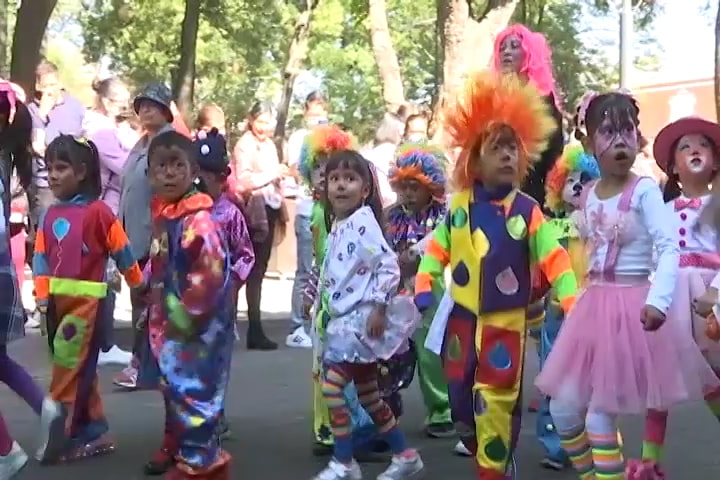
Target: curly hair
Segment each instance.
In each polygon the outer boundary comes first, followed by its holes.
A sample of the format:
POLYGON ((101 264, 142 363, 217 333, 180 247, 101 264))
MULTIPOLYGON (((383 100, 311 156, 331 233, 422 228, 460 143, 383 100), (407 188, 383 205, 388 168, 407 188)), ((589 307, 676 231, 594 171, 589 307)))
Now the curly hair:
POLYGON ((299 173, 304 183, 308 186, 312 185, 312 172, 317 166, 321 158, 326 158, 335 152, 355 149, 356 145, 355 139, 351 133, 345 131, 337 125, 319 125, 311 130, 305 137, 301 150, 299 164, 299 173))
POLYGON ((446 191, 446 168, 447 160, 442 150, 434 146, 423 143, 407 143, 399 146, 397 151, 395 160, 388 174, 388 180, 393 187, 402 180, 411 179, 417 180, 429 190, 434 198, 443 201, 446 191))
POLYGON ((555 163, 553 167, 548 174, 545 182, 546 198, 546 207, 556 214, 564 212, 562 194, 568 175, 574 172, 580 172, 584 173, 592 180, 596 179, 600 177, 600 172, 597 160, 593 156, 586 153, 581 145, 571 145, 566 147, 562 155, 555 163))

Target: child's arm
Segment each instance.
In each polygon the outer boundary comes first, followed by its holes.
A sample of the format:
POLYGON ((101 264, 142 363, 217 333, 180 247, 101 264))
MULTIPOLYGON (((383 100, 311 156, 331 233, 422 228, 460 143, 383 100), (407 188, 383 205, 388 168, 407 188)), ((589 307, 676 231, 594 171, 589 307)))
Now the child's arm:
POLYGON ((678 272, 680 255, 678 243, 673 226, 673 222, 668 222, 667 213, 661 192, 653 182, 641 180, 640 184, 636 187, 636 191, 640 189, 643 184, 648 184, 639 195, 639 204, 641 211, 641 218, 644 225, 650 234, 657 252, 657 266, 646 302, 647 305, 654 307, 662 313, 666 313, 671 304, 678 272))
POLYGON ((40 220, 36 233, 32 266, 36 305, 40 311, 46 310, 49 294, 49 265, 47 260, 44 233, 41 227, 44 223, 40 220))
POLYGON ((569 255, 558 241, 556 232, 551 223, 547 222, 539 206, 535 205, 531 217, 531 221, 528 230, 531 261, 538 266, 551 285, 563 311, 567 313, 575 302, 575 296, 577 292, 577 280, 573 271, 569 255))
POLYGON ((450 260, 450 214, 448 213, 443 222, 438 225, 432 233, 422 256, 415 281, 415 303, 418 309, 422 312, 431 307, 435 301, 432 291, 433 283, 441 281, 444 271, 450 260))
POLYGON ((255 255, 244 217, 238 208, 235 208, 233 215, 232 221, 230 222, 227 241, 233 262, 231 266, 231 272, 238 288, 245 284, 255 262, 255 255))
POLYGON ((122 226, 119 221, 113 214, 111 210, 102 202, 97 202, 93 205, 97 208, 99 218, 97 225, 101 228, 101 232, 105 233, 105 245, 110 255, 116 263, 118 269, 123 275, 126 281, 131 288, 137 287, 143 284, 143 274, 132 254, 127 236, 122 226))
POLYGON ((226 253, 221 239, 218 232, 218 226, 212 220, 209 212, 201 211, 185 219, 183 226, 182 238, 180 244, 184 257, 188 259, 189 265, 186 277, 186 288, 179 293, 179 297, 169 296, 166 300, 170 318, 175 327, 187 333, 191 333, 202 329, 218 308, 219 293, 222 293, 226 273, 225 269, 226 253))

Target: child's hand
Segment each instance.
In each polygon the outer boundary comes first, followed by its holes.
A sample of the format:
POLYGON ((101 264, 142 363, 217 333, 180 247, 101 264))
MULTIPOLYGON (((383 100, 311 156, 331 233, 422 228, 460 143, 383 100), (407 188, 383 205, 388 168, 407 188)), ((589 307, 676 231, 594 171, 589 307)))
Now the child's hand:
POLYGON ((707 317, 712 311, 713 306, 717 303, 718 299, 718 291, 716 288, 710 287, 704 294, 698 297, 693 300, 693 310, 699 315, 703 317, 707 317))
POLYGON ((664 314, 656 308, 650 305, 645 305, 642 310, 641 315, 641 320, 646 331, 656 331, 662 326, 665 321, 665 314, 664 314))
POLYGON ((367 332, 370 338, 378 338, 382 336, 385 330, 386 316, 386 306, 377 304, 373 309, 368 317, 367 328, 367 332))

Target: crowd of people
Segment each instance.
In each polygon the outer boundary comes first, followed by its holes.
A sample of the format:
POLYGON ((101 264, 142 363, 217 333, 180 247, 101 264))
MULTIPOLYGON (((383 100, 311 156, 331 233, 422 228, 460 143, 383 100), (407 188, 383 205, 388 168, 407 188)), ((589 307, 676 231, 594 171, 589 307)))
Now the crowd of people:
MULTIPOLYGON (((264 334, 260 301, 272 248, 286 235, 288 198, 296 200, 297 265, 287 346, 312 349, 314 454, 330 458, 315 480, 360 480, 364 455, 389 451, 390 464, 377 480, 401 480, 419 477, 425 466, 400 429, 403 390, 417 377, 426 411, 425 433, 431 438, 460 438, 454 451, 474 458, 479 480, 515 479, 515 455, 522 412, 521 389, 527 341, 535 341, 541 369, 537 379, 537 437, 546 451, 541 465, 552 470, 574 469, 580 479, 662 480, 662 450, 670 408, 703 398, 713 413, 720 412, 720 324, 715 316, 720 284, 720 195, 714 193, 720 144, 720 124, 694 117, 673 121, 659 133, 652 147, 655 161, 667 178, 662 184, 632 170, 645 142, 639 130, 639 107, 629 92, 588 92, 575 110, 572 141, 566 140, 549 47, 542 35, 515 24, 497 35, 490 69, 470 75, 466 88, 443 108, 441 144, 428 143, 428 118, 404 109, 383 117, 373 145, 363 148, 344 126, 329 124, 326 99, 315 91, 304 101, 305 127, 290 136, 282 156, 273 138, 275 107, 268 101, 255 102, 249 112, 246 129, 229 152, 224 113, 218 105, 202 106, 192 132, 181 120, 167 86, 154 82, 133 96, 117 77, 96 82, 97 100, 89 111, 62 88, 56 66, 41 62, 32 98, 10 82, 0 81, 0 293, 0 377, 41 419, 36 459, 44 464, 67 463, 115 451, 98 386, 97 364, 117 363, 126 367, 113 381, 122 388, 160 391, 165 417, 162 445, 144 466, 144 473, 170 479, 230 479, 231 458, 220 442, 230 429, 224 413, 236 329, 238 294, 244 287, 248 310, 247 349, 274 350, 278 346, 264 334), (8 355, 7 344, 23 336, 28 326, 9 240, 10 204, 22 187, 29 201, 27 260, 33 271, 36 321, 46 329, 52 365, 51 383, 46 392, 8 355), (130 353, 113 344, 113 311, 122 276, 130 289, 135 340, 130 353), (627 413, 647 416, 641 459, 625 461, 616 418, 627 413)), ((11 436, 0 415, 0 480, 12 479, 28 462, 28 454, 11 436)))

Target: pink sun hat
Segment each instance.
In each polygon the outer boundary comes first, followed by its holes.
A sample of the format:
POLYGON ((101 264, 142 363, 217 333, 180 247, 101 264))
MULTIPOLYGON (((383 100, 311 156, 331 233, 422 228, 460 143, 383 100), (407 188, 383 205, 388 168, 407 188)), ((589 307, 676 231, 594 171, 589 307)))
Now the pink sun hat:
POLYGON ((720 126, 716 123, 697 116, 689 116, 677 120, 665 126, 657 135, 654 141, 653 148, 653 155, 658 167, 662 169, 666 174, 671 175, 667 168, 672 159, 674 154, 673 149, 677 141, 686 134, 700 134, 706 137, 715 145, 717 149, 720 149, 720 126))

